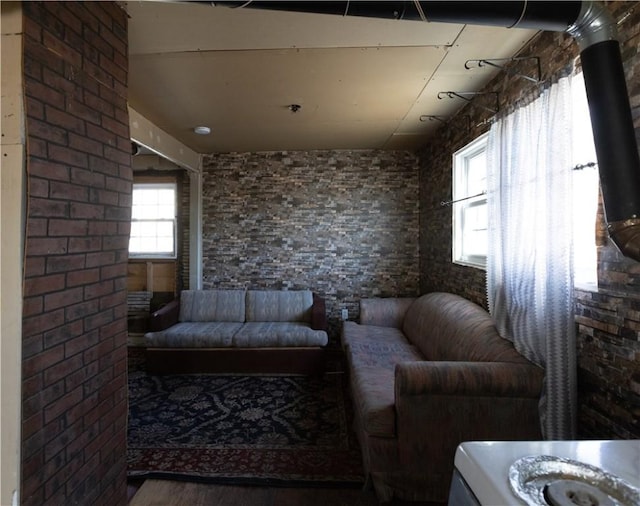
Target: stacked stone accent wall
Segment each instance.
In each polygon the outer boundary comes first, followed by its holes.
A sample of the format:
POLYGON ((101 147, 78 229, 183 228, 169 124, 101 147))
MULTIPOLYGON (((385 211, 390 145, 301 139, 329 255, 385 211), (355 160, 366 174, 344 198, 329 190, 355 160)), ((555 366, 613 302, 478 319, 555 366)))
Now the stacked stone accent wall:
POLYGON ((637 294, 632 296, 628 293, 600 289, 598 293, 577 291, 577 308, 579 367, 578 371, 579 389, 579 428, 581 437, 588 438, 637 439, 640 433, 640 298, 637 294))
POLYGON ((315 151, 211 155, 204 158, 203 225, 203 288, 310 289, 326 298, 333 339, 337 339, 341 308, 348 309, 350 319, 358 319, 359 301, 362 297, 412 296, 418 294, 418 174, 417 157, 405 152, 361 151, 315 151))
MULTIPOLYGON (((578 333, 578 436, 588 438, 640 438, 640 264, 623 257, 603 233, 604 228, 602 214, 596 231, 599 245, 598 292, 577 291, 576 313, 578 333)), ((439 201, 451 199, 451 155, 489 128, 482 124, 488 114, 481 109, 468 106, 451 121, 451 128, 442 128, 420 153, 421 176, 420 183, 421 217, 420 260, 420 284, 422 292, 442 289, 458 293, 486 306, 485 271, 452 264, 451 259, 451 209, 439 207, 439 201), (462 115, 469 115, 471 128, 467 128, 467 120, 462 115)), ((640 140, 640 58, 638 54, 640 43, 640 9, 637 2, 617 2, 605 2, 618 24, 622 55, 636 132, 640 140)), ((547 32, 540 35, 523 52, 520 56, 539 56, 545 81, 551 81, 568 72, 578 55, 578 47, 572 38, 564 34, 547 32)), ((525 102, 535 96, 535 88, 520 78, 502 73, 486 87, 486 91, 500 91, 500 110, 507 110, 525 102)), ((528 71, 526 65, 517 67, 519 71, 528 71)), ((488 58, 492 55, 477 55, 488 58)))
POLYGON ((127 103, 127 15, 115 2, 23 2, 25 34, 24 58, 27 147, 27 201, 23 319, 21 502, 24 506, 89 504, 106 505, 126 504, 126 424, 127 416, 126 345, 127 333, 126 274, 131 198, 130 142, 127 103))

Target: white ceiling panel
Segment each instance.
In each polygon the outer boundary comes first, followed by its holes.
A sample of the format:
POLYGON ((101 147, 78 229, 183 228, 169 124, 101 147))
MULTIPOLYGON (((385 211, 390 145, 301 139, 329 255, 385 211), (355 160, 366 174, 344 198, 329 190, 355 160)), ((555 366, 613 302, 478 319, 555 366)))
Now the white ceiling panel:
POLYGON ((437 93, 446 90, 478 90, 498 71, 490 68, 464 70, 466 59, 508 57, 517 53, 536 32, 532 31, 460 25, 216 7, 200 3, 143 1, 126 4, 130 16, 129 99, 132 107, 176 139, 198 152, 255 151, 322 149, 413 149, 424 144, 439 122, 420 122, 420 115, 452 115, 465 103, 458 100, 437 100, 437 93), (210 126, 212 134, 198 137, 192 129, 199 125, 210 126), (302 108, 294 114, 288 107, 296 103, 302 108))

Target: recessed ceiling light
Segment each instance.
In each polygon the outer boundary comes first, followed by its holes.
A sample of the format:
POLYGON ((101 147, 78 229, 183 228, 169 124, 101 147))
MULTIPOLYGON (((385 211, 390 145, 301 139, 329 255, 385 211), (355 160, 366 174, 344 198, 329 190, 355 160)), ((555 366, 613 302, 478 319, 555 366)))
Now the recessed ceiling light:
POLYGON ((207 135, 211 133, 211 128, 207 126, 197 126, 193 129, 196 134, 203 135, 207 135))

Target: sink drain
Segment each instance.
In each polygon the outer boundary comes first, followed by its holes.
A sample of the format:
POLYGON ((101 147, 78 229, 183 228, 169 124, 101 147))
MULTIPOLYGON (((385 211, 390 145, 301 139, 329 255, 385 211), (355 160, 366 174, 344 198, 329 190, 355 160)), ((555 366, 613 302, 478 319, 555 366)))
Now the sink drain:
POLYGON ((543 494, 546 501, 550 506, 615 506, 616 504, 609 495, 592 485, 573 480, 568 480, 564 479, 554 481, 548 484, 544 487, 543 494))

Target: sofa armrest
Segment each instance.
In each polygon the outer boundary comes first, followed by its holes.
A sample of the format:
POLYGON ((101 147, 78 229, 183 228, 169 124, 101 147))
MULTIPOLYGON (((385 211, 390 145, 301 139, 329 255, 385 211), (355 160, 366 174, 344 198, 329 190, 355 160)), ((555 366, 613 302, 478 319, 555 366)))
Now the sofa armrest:
POLYGON ((420 470, 423 475, 429 476, 434 488, 434 496, 446 501, 454 465, 455 451, 459 444, 466 441, 477 441, 538 440, 542 438, 539 408, 539 398, 542 382, 542 370, 533 365, 512 363, 444 362, 429 362, 397 363, 395 370, 395 403, 399 461, 403 468, 420 470))
POLYGON ((150 330, 153 332, 160 331, 168 328, 177 323, 179 318, 180 301, 179 299, 175 299, 153 313, 152 314, 150 320, 150 330))
POLYGON ((522 364, 502 362, 439 362, 425 361, 423 362, 410 362, 397 364, 395 371, 395 390, 396 398, 400 395, 419 395, 484 396, 534 398, 540 398, 542 384, 543 370, 532 364, 522 364))
POLYGON ((311 316, 311 328, 314 330, 320 330, 327 331, 327 325, 326 306, 325 299, 314 293, 313 294, 313 302, 311 316))
POLYGON ((414 298, 370 298, 360 300, 360 316, 359 320, 362 325, 368 325, 398 328, 402 328, 405 313, 409 307, 416 299, 414 298))

